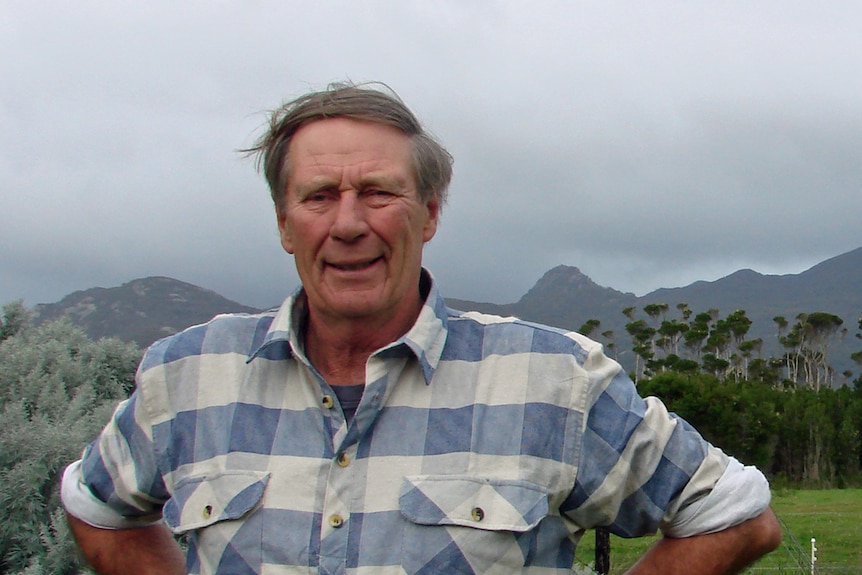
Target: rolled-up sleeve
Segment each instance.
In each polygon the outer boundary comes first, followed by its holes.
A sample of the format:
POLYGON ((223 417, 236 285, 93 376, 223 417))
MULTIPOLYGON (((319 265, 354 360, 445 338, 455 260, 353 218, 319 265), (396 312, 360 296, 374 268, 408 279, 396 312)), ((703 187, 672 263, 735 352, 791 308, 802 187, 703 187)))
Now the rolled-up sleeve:
MULTIPOLYGON (((741 464, 710 444, 687 422, 667 410, 663 403, 655 398, 641 398, 629 378, 620 370, 603 381, 595 381, 583 435, 576 486, 560 510, 583 528, 603 527, 621 537, 636 537, 661 531, 670 537, 683 537, 722 530, 759 515, 769 505, 769 487, 759 470, 741 464)), ((602 364, 601 358, 592 357, 585 366, 602 364)))
POLYGON ((679 499, 685 505, 673 510, 667 514, 660 528, 664 534, 671 537, 683 537, 716 532, 733 526, 760 515, 769 507, 771 496, 768 482, 762 473, 754 466, 744 466, 732 457, 723 474, 711 490, 706 495, 688 501, 684 493, 679 499))
POLYGON ((81 459, 67 467, 62 478, 61 499, 67 512, 90 525, 105 528, 128 528, 151 524, 159 520, 162 504, 168 498, 156 464, 156 456, 148 420, 136 393, 121 403, 100 435, 85 449, 81 459))

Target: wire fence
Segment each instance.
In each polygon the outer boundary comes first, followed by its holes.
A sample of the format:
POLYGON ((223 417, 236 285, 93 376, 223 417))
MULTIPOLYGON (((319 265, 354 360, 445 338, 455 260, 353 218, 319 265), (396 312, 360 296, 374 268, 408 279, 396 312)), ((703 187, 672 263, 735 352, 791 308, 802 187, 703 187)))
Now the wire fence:
MULTIPOLYGON (((862 566, 851 566, 832 564, 825 560, 821 561, 819 557, 812 566, 810 540, 800 541, 788 527, 784 520, 778 517, 783 533, 782 543, 780 547, 757 562, 742 573, 752 575, 862 575, 862 566)), ((582 555, 573 567, 572 571, 573 575, 621 575, 634 563, 642 551, 610 546, 610 566, 607 571, 599 571, 595 569, 596 564, 592 558, 592 545, 589 545, 591 552, 588 558, 582 555)), ((588 533, 584 538, 591 537, 588 533)))
POLYGON ((800 541, 788 527, 782 518, 778 517, 783 533, 783 537, 781 547, 763 558, 757 563, 744 572, 753 575, 830 575, 834 574, 851 575, 862 575, 862 566, 850 566, 833 564, 819 557, 819 553, 814 554, 817 559, 812 563, 812 549, 809 540, 800 541))

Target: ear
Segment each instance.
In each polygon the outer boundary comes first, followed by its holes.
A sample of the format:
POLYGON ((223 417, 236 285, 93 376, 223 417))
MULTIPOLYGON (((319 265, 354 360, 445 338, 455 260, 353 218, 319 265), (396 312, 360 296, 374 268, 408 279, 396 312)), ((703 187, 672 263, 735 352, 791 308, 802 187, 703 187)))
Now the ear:
POLYGON ((440 204, 436 192, 428 201, 425 206, 427 219, 423 228, 423 242, 427 242, 431 240, 436 233, 440 210, 440 204))
POLYGON ((287 220, 286 211, 286 207, 282 207, 276 206, 276 211, 279 233, 281 244, 284 250, 291 255, 294 254, 294 249, 291 229, 287 220))

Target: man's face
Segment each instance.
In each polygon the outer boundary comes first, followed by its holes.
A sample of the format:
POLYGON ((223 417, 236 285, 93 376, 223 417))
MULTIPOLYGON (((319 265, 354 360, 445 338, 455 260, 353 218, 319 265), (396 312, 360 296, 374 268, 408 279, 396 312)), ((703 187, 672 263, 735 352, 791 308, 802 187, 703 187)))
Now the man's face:
POLYGON ((278 216, 281 241, 285 250, 293 255, 312 312, 336 320, 396 321, 416 312, 419 302, 418 287, 423 246, 436 232, 439 204, 435 198, 423 205, 418 196, 411 158, 411 144, 408 136, 391 126, 342 118, 313 121, 294 133, 288 152, 289 173, 283 211, 278 216))

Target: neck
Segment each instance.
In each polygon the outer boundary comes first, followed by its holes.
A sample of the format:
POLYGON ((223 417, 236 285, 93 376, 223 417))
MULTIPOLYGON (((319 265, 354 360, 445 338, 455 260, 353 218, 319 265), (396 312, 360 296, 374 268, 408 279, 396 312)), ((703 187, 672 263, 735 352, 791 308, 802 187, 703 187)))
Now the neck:
POLYGON ((421 310, 422 302, 418 300, 416 305, 411 307, 409 314, 376 322, 363 318, 355 319, 338 319, 325 317, 309 310, 305 332, 305 348, 307 357, 330 385, 345 385, 365 383, 365 369, 368 358, 377 350, 395 341, 408 332, 415 322, 421 310))

